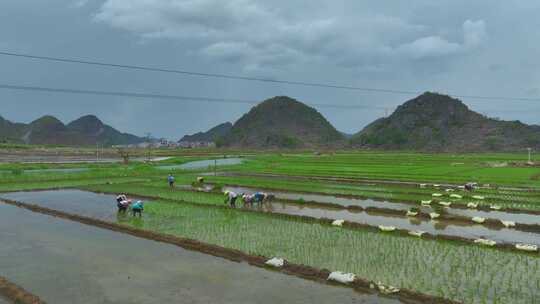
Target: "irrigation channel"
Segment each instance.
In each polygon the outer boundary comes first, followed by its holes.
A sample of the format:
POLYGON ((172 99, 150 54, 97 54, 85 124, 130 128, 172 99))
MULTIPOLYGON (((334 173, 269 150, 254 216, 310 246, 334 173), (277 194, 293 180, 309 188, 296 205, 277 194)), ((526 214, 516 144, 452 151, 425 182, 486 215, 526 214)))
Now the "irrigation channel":
MULTIPOLYGON (((511 244, 522 243, 540 245, 540 234, 515 230, 511 228, 500 228, 494 229, 478 224, 449 221, 442 219, 434 220, 412 217, 397 216, 389 214, 369 212, 318 206, 317 203, 330 203, 346 207, 357 206, 364 208, 380 208, 396 210, 409 210, 412 205, 364 199, 346 198, 327 195, 306 194, 287 192, 270 192, 276 196, 276 200, 258 207, 259 211, 332 219, 338 219, 375 226, 391 226, 412 231, 422 231, 436 235, 445 235, 475 239, 481 238, 493 240, 499 243, 507 243, 511 244), (310 202, 298 204, 289 202, 299 200, 310 202)), ((540 223, 540 216, 536 215, 518 214, 499 212, 490 212, 444 208, 444 212, 451 214, 455 213, 461 216, 480 216, 518 222, 522 220, 535 224, 540 223)), ((227 186, 222 189, 243 193, 252 193, 264 190, 246 187, 235 187, 227 186)), ((427 214, 434 211, 429 207, 418 206, 420 211, 427 214)))
POLYGON ((0 275, 4 276, 49 303, 250 303, 400 303, 394 299, 382 298, 376 295, 361 294, 349 289, 317 283, 281 273, 253 267, 246 263, 238 263, 192 251, 182 249, 176 246, 139 238, 126 234, 98 228, 33 212, 5 204, 0 204, 0 234, 2 241, 0 248, 0 275))

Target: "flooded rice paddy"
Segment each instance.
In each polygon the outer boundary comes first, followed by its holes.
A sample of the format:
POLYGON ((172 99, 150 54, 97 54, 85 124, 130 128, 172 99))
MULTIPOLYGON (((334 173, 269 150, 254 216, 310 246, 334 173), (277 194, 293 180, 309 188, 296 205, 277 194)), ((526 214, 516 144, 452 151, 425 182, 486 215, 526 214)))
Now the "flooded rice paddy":
MULTIPOLYGON (((463 224, 441 220, 429 220, 363 212, 355 212, 350 210, 295 204, 277 200, 271 203, 267 203, 262 206, 256 205, 250 208, 263 212, 305 216, 316 218, 339 219, 374 226, 385 225, 413 231, 423 231, 436 235, 458 236, 471 239, 483 238, 493 240, 499 243, 520 243, 540 245, 540 234, 520 231, 509 228, 495 229, 476 224, 463 224)), ((52 190, 48 191, 18 192, 0 194, 0 198, 8 199, 36 204, 40 206, 71 213, 109 221, 122 221, 125 217, 117 215, 115 196, 108 194, 100 194, 78 190, 52 190)), ((132 197, 133 201, 138 198, 132 197)))
POLYGON ((226 159, 204 160, 188 162, 183 164, 175 165, 167 165, 157 166, 156 168, 164 170, 172 170, 181 169, 185 170, 206 169, 214 166, 237 165, 243 162, 243 158, 224 158, 226 159))
MULTIPOLYGON (((286 220, 254 214, 244 214, 216 208, 200 208, 196 206, 155 202, 147 206, 143 220, 126 219, 126 224, 149 230, 186 237, 254 254, 283 257, 292 262, 335 270, 343 270, 355 273, 362 277, 430 294, 473 303, 492 302, 496 299, 514 303, 533 303, 540 295, 540 261, 537 256, 518 254, 469 245, 456 245, 451 243, 398 237, 384 233, 346 230, 320 225, 286 220)), ((77 210, 83 215, 114 219, 111 215, 107 216, 102 212, 115 214, 114 195, 100 195, 73 190, 77 192, 57 191, 55 195, 65 196, 60 205, 55 205, 54 209, 65 210, 77 210), (97 196, 94 203, 82 203, 82 195, 97 196), (74 209, 67 209, 74 202, 79 206, 74 209), (102 203, 95 202, 102 199, 102 203)), ((135 276, 147 260, 162 259, 159 255, 142 257, 140 261, 131 255, 145 254, 138 252, 148 250, 145 244, 132 247, 114 239, 116 249, 128 255, 126 259, 136 264, 132 269, 117 260, 111 261, 107 271, 114 270, 113 264, 120 264, 121 270, 115 269, 121 274, 126 267, 135 276)), ((10 193, 11 199, 23 200, 52 208, 51 203, 40 203, 40 198, 47 192, 10 193)), ((57 228, 53 231, 37 229, 40 234, 35 238, 48 242, 47 234, 75 233, 68 228, 57 228)), ((107 240, 100 239, 94 242, 89 233, 73 236, 97 248, 107 240), (89 240, 84 239, 89 234, 89 240)), ((101 253, 89 251, 92 255, 89 259, 90 268, 99 267, 92 264, 92 259, 98 256, 108 262, 109 252, 108 246, 101 253)), ((40 227, 11 216, 17 221, 8 225, 16 227, 40 227)), ((6 276, 35 294, 43 295, 8 273, 6 276)), ((294 302, 294 296, 283 294, 284 298, 277 301, 294 302)), ((148 270, 145 275, 160 273, 160 268, 148 270)), ((65 249, 79 256, 85 254, 75 249, 65 249)), ((5 229, 0 223, 0 232, 9 234, 9 229, 5 229)), ((64 267, 58 266, 56 272, 63 272, 64 267)), ((13 249, 25 253, 25 247, 13 249)), ((245 295, 239 295, 237 299, 250 298, 245 295)), ((74 258, 73 263, 86 265, 74 258)), ((34 255, 27 260, 38 260, 34 255)), ((27 254, 35 251, 31 246, 27 254)), ((108 291, 108 295, 114 295, 114 291, 108 291)), ((171 283, 165 282, 160 289, 171 283)), ((67 278, 76 279, 73 274, 67 278)), ((0 210, 0 214, 10 214, 0 210)), ((259 284, 245 283, 250 286, 259 284)), ((320 298, 330 302, 328 298, 320 298)))
POLYGON ((357 293, 352 290, 321 284, 274 272, 182 249, 176 246, 156 242, 35 213, 0 203, 0 235, 2 242, 0 249, 0 274, 49 303, 215 303, 396 303, 396 301, 357 293))
MULTIPOLYGON (((518 231, 509 228, 493 229, 480 225, 466 224, 440 220, 427 220, 411 217, 404 217, 353 211, 343 209, 320 207, 313 204, 302 205, 279 201, 279 199, 294 200, 303 200, 308 202, 325 203, 332 203, 344 206, 360 206, 364 208, 375 207, 397 210, 408 210, 414 205, 402 203, 382 202, 368 199, 346 198, 327 195, 319 195, 283 192, 271 192, 276 196, 277 200, 260 208, 261 211, 308 216, 318 218, 341 219, 348 221, 376 226, 380 225, 393 226, 402 229, 423 231, 437 235, 459 236, 473 239, 484 238, 506 243, 526 243, 540 245, 540 234, 518 231)), ((506 220, 511 220, 521 223, 524 219, 526 223, 540 224, 540 216, 536 215, 518 214, 447 208, 443 211, 449 214, 471 217, 476 216, 506 220)), ((263 190, 245 187, 224 187, 224 190, 234 191, 238 193, 252 193, 263 190)), ((417 205, 420 211, 427 213, 433 212, 432 207, 424 207, 417 205)))
MULTIPOLYGON (((397 210, 408 210, 412 207, 417 207, 424 211, 431 212, 431 207, 421 206, 419 201, 417 204, 407 203, 392 202, 381 200, 366 199, 362 198, 343 197, 331 195, 290 192, 285 192, 270 190, 265 190, 248 187, 242 187, 228 186, 223 189, 241 193, 253 193, 259 191, 270 192, 278 198, 289 200, 299 200, 307 202, 324 203, 331 203, 345 207, 358 206, 364 208, 374 207, 379 208, 383 208, 397 210)), ((446 208, 445 212, 450 215, 472 217, 476 216, 504 220, 509 220, 525 224, 540 224, 540 215, 523 213, 512 213, 497 211, 486 211, 473 209, 455 208, 446 208)))

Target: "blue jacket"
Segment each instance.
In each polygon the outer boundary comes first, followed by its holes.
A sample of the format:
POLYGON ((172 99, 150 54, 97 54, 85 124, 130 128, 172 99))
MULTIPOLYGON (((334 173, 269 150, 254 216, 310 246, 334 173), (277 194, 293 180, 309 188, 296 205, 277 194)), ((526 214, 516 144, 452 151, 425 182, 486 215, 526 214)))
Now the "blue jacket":
POLYGON ((142 210, 144 209, 143 202, 139 201, 135 202, 132 206, 132 209, 137 210, 142 210))

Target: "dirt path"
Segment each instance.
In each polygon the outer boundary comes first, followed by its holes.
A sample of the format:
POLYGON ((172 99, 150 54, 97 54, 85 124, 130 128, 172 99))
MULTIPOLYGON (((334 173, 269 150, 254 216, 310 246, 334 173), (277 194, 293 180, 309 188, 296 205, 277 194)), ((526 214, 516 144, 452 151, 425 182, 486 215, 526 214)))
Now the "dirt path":
MULTIPOLYGON (((0 296, 2 296, 13 303, 18 304, 45 304, 45 302, 41 301, 38 297, 33 295, 17 285, 0 276, 0 296)), ((0 304, 2 300, 0 297, 0 304)))

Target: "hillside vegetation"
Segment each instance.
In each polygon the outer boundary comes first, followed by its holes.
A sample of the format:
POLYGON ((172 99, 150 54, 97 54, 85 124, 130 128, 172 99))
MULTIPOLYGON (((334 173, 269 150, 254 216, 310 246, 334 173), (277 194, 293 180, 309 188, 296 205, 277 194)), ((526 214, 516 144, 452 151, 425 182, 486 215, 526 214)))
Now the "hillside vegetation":
POLYGON ((294 99, 284 96, 280 96, 266 100, 254 107, 246 114, 241 117, 233 126, 229 133, 219 139, 217 143, 221 146, 267 148, 297 148, 304 147, 337 146, 342 145, 344 138, 318 111, 294 99))
POLYGON ((75 146, 94 145, 97 143, 107 146, 113 145, 138 143, 143 141, 143 139, 134 135, 120 132, 113 128, 105 124, 95 116, 91 115, 84 116, 66 125, 53 116, 46 115, 28 124, 18 123, 14 123, 0 117, 0 140, 4 142, 44 145, 60 145, 75 146))
POLYGON ((218 125, 212 128, 205 132, 200 132, 190 135, 186 135, 181 138, 178 142, 211 142, 215 141, 220 137, 226 135, 231 129, 233 125, 229 121, 218 125))
POLYGON ((386 118, 378 119, 353 136, 351 142, 354 147, 368 147, 388 149, 397 149, 462 152, 471 151, 515 151, 522 150, 528 147, 540 148, 540 126, 530 126, 517 121, 502 121, 486 117, 471 110, 459 100, 445 95, 428 92, 406 102, 397 108, 393 114, 386 118))

